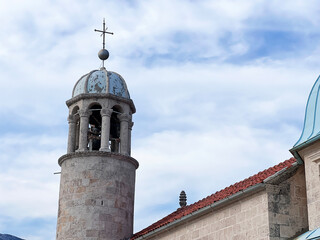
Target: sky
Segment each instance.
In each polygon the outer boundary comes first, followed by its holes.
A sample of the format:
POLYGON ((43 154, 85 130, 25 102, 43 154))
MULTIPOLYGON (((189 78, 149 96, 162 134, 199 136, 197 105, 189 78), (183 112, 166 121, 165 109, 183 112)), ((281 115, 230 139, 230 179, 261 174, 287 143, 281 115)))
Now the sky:
POLYGON ((106 47, 111 55, 105 63, 107 70, 116 71, 124 77, 137 110, 133 117, 134 125, 132 135, 132 156, 141 163, 136 173, 135 212, 135 232, 142 229, 177 209, 181 190, 186 191, 188 204, 195 202, 228 186, 291 157, 289 150, 299 138, 302 130, 306 102, 312 86, 320 72, 320 6, 318 1, 290 0, 277 1, 271 0, 238 1, 234 0, 161 0, 138 1, 30 0, 0 0, 0 127, 0 232, 14 235, 30 240, 55 240, 60 175, 53 174, 61 170, 56 160, 67 151, 68 111, 65 101, 71 98, 73 86, 81 76, 102 66, 97 54, 102 46, 102 38, 93 30, 102 26, 102 19, 106 17, 107 27, 115 34, 106 36, 106 47))

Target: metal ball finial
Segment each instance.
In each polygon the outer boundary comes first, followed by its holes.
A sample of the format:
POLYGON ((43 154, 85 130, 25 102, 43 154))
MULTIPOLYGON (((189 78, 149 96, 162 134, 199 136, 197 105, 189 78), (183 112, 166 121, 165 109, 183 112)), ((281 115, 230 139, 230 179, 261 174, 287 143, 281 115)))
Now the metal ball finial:
POLYGON ((108 50, 104 49, 101 49, 98 53, 98 57, 103 61, 108 59, 109 58, 109 54, 108 50))

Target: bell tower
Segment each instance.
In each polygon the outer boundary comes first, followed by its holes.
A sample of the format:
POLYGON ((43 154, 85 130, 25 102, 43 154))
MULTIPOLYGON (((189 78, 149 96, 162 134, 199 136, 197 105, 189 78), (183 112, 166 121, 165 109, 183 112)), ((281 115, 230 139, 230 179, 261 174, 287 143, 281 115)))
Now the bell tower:
POLYGON ((99 57, 103 62, 102 67, 98 70, 94 70, 82 76, 76 83, 72 92, 72 98, 66 102, 69 109, 68 121, 69 125, 68 144, 67 153, 59 158, 58 162, 61 167, 61 172, 57 229, 56 240, 100 240, 104 239, 113 240, 129 239, 133 232, 133 224, 135 181, 135 173, 139 164, 131 155, 131 132, 133 124, 132 117, 136 110, 124 80, 118 73, 106 70, 104 66, 104 61, 109 57, 109 53, 105 48, 105 36, 107 32, 103 21, 103 30, 95 30, 103 33, 103 48, 99 53, 99 57))

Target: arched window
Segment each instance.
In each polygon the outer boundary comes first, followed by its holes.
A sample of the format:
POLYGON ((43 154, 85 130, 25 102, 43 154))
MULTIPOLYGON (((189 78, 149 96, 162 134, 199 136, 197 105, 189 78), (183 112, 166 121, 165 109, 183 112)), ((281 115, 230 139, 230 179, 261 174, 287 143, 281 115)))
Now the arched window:
POLYGON ((72 141, 74 144, 73 151, 77 150, 79 147, 79 140, 80 124, 80 119, 79 114, 78 110, 79 112, 79 107, 77 106, 73 109, 71 114, 75 123, 74 128, 75 128, 74 131, 75 131, 74 138, 76 138, 72 141))
POLYGON ((113 110, 110 120, 110 140, 111 152, 114 152, 119 153, 120 151, 120 121, 117 116, 118 114, 122 112, 122 110, 120 106, 115 106, 112 108, 113 110))
POLYGON ((100 149, 101 141, 101 124, 102 120, 100 112, 101 110, 101 106, 98 104, 93 104, 89 109, 89 111, 91 114, 89 118, 88 140, 88 147, 89 151, 95 150, 99 150, 100 149))

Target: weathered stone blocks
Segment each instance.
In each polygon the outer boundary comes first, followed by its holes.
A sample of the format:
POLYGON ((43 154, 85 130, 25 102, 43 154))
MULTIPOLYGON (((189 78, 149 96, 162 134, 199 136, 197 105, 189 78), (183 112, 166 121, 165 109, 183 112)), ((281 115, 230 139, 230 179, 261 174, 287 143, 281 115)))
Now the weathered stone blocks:
POLYGON ((100 240, 104 239, 117 240, 131 237, 133 230, 133 215, 134 203, 135 181, 135 173, 138 163, 135 159, 124 155, 106 152, 81 152, 77 153, 71 153, 63 156, 58 160, 61 167, 61 177, 58 220, 57 231, 57 240, 100 240))
POLYGON ((286 240, 298 235, 307 229, 308 224, 307 217, 306 188, 304 180, 304 166, 296 166, 277 176, 264 183, 264 187, 256 192, 246 195, 219 207, 213 207, 211 211, 205 214, 187 221, 183 221, 162 231, 155 235, 144 238, 155 240, 200 240, 204 239, 225 240, 286 240))

